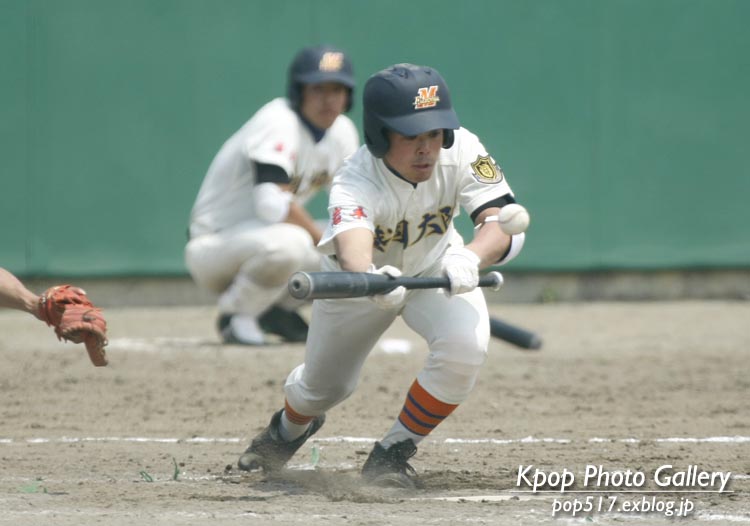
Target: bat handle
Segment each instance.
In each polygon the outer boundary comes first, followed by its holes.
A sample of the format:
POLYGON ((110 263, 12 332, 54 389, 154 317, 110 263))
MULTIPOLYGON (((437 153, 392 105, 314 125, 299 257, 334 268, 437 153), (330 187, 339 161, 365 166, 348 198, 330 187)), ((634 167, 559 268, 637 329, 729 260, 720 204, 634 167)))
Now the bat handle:
POLYGON ((478 286, 483 287, 487 287, 494 291, 498 291, 502 287, 504 283, 504 279, 501 273, 497 271, 491 271, 480 278, 478 286))

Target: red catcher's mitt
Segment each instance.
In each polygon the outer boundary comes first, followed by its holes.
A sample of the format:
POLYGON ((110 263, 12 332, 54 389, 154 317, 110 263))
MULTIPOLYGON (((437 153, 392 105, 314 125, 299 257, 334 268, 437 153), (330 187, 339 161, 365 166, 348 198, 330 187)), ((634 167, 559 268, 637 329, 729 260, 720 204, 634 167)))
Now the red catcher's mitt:
POLYGON ((89 356, 95 366, 106 366, 108 362, 104 348, 107 344, 106 331, 106 321, 103 317, 100 309, 94 306, 87 296, 84 290, 70 285, 61 285, 50 288, 42 294, 39 300, 39 310, 40 318, 55 329, 58 339, 80 343, 85 343, 89 356))

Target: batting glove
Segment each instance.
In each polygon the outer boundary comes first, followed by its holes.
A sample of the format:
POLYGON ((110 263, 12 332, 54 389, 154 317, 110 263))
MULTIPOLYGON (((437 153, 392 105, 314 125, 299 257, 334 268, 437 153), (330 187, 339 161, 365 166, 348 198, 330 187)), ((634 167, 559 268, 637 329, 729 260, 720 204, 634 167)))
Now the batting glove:
MULTIPOLYGON (((406 294, 406 290, 402 285, 389 292, 384 294, 377 294, 368 296, 377 306, 383 309, 391 309, 399 307, 403 303, 406 294)), ((371 265, 368 272, 375 274, 386 275, 390 277, 399 277, 403 274, 398 268, 388 265, 376 269, 374 265, 371 265)))
POLYGON ((463 294, 476 288, 479 280, 479 268, 480 258, 472 251, 464 247, 449 247, 441 262, 443 273, 450 279, 450 286, 449 295, 463 294))

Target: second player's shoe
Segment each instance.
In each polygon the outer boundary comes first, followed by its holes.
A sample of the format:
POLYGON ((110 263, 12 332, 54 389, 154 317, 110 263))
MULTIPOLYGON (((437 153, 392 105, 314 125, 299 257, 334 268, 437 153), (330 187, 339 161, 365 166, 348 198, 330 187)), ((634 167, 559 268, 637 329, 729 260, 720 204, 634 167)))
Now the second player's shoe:
POLYGON ((232 344, 258 346, 266 344, 264 334, 255 319, 249 316, 233 314, 220 314, 217 323, 217 329, 224 343, 232 344))
POLYGON ((416 453, 417 447, 410 438, 392 445, 387 450, 377 441, 362 469, 362 477, 369 484, 389 487, 412 488, 421 487, 416 471, 407 461, 416 453))
POLYGON ((258 323, 260 327, 264 332, 281 336, 285 341, 295 343, 304 343, 307 338, 309 328, 307 323, 297 312, 285 309, 278 306, 272 306, 258 317, 258 323))
POLYGON ((252 440, 251 444, 239 459, 238 464, 239 469, 247 471, 261 468, 265 471, 278 471, 290 460, 298 449, 313 435, 321 428, 325 421, 325 414, 315 417, 304 434, 292 441, 283 441, 280 432, 282 409, 274 414, 268 426, 257 436, 252 440))

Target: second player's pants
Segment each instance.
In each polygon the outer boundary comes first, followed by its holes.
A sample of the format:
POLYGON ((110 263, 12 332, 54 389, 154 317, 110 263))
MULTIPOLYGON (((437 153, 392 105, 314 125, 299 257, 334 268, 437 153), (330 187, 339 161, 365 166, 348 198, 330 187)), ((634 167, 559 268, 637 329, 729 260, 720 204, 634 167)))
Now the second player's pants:
POLYGON ((228 313, 240 313, 256 316, 272 305, 278 303, 291 306, 294 301, 287 293, 287 282, 290 275, 299 270, 318 270, 320 256, 309 235, 303 228, 287 223, 279 223, 266 226, 253 226, 243 225, 213 234, 204 235, 190 240, 185 249, 185 259, 188 270, 197 284, 221 296, 219 309, 228 313))

